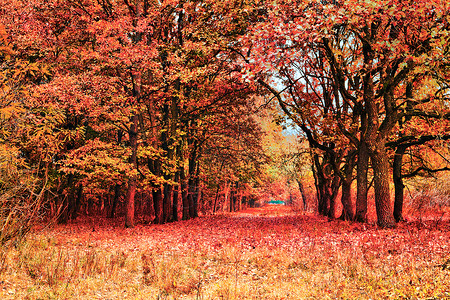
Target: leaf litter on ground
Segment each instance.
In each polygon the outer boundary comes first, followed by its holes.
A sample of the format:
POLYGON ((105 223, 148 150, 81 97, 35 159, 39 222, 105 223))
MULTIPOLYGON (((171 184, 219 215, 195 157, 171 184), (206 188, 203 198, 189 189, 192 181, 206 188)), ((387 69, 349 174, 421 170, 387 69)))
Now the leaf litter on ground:
POLYGON ((229 213, 160 225, 141 225, 126 230, 120 222, 107 219, 81 219, 65 225, 59 225, 33 233, 27 243, 7 255, 8 267, 1 273, 0 299, 35 299, 42 298, 75 299, 103 298, 114 299, 324 299, 350 299, 409 298, 426 299, 450 297, 448 261, 450 257, 450 222, 428 223, 401 223, 394 229, 379 229, 374 225, 340 221, 294 211, 287 206, 271 205, 260 208, 254 208, 235 213, 229 213))

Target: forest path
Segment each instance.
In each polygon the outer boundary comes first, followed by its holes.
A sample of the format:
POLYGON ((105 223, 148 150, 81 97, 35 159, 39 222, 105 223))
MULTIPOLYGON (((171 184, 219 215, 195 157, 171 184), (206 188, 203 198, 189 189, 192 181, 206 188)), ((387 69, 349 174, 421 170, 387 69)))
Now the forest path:
POLYGON ((174 222, 161 225, 150 224, 146 225, 141 224, 133 228, 124 228, 122 220, 103 218, 83 218, 68 224, 62 224, 37 231, 32 235, 36 238, 44 238, 68 248, 74 247, 79 249, 87 247, 130 252, 154 249, 168 251, 180 251, 196 249, 203 251, 219 251, 224 248, 230 247, 245 250, 250 250, 260 246, 268 250, 278 250, 282 249, 296 252, 317 247, 329 247, 337 244, 342 245, 351 245, 358 247, 369 241, 371 246, 378 245, 383 248, 395 249, 402 247, 402 243, 410 244, 420 239, 430 241, 430 247, 434 248, 433 243, 442 251, 441 244, 446 248, 450 243, 450 222, 444 220, 438 224, 431 222, 427 224, 407 223, 399 225, 396 229, 384 230, 378 229, 374 224, 365 224, 332 220, 319 216, 295 211, 290 206, 278 205, 268 205, 258 208, 251 208, 238 212, 204 216, 190 220, 174 222))
POLYGON ((233 213, 232 215, 236 217, 256 216, 263 217, 275 217, 292 216, 301 214, 302 212, 295 209, 294 207, 286 205, 268 204, 260 207, 248 208, 244 210, 233 213))
POLYGON ((270 205, 234 213, 226 213, 160 225, 141 225, 126 229, 122 219, 84 218, 71 223, 34 231, 30 236, 27 245, 22 247, 23 255, 14 261, 28 261, 27 265, 47 276, 30 279, 23 267, 9 273, 3 291, 17 291, 5 298, 0 287, 0 299, 47 299, 56 292, 68 299, 198 299, 199 286, 204 299, 323 299, 324 291, 333 299, 351 298, 371 299, 404 298, 401 294, 416 299, 444 299, 448 292, 448 270, 450 235, 450 223, 446 221, 422 224, 416 223, 401 224, 395 229, 379 229, 374 225, 346 222, 293 211, 290 207, 270 205), (41 284, 42 280, 54 278, 54 266, 59 266, 62 260, 67 271, 58 271, 62 277, 60 285, 41 284), (162 291, 170 292, 174 298, 149 297, 162 291), (86 269, 92 275, 86 276, 86 269))

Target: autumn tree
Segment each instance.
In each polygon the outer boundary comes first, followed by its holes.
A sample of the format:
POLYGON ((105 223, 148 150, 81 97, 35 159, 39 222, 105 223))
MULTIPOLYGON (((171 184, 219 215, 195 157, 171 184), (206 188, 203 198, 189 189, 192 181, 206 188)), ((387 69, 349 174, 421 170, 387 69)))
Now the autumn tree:
POLYGON ((77 214, 68 212, 79 210, 81 200, 85 206, 97 202, 99 207, 110 206, 110 214, 114 214, 122 192, 126 203, 126 226, 134 227, 136 195, 145 202, 138 205, 145 208, 146 214, 153 214, 155 224, 178 219, 177 210, 182 204, 183 218, 187 219, 198 215, 198 193, 200 166, 205 141, 212 135, 210 124, 221 122, 236 107, 245 107, 248 98, 255 90, 251 82, 242 80, 241 68, 229 46, 238 43, 237 38, 244 30, 246 23, 254 14, 248 3, 237 1, 218 3, 210 1, 165 1, 161 2, 141 1, 85 1, 81 2, 63 1, 36 2, 29 3, 13 2, 7 10, 6 29, 20 48, 33 53, 34 60, 51 66, 51 78, 35 90, 30 103, 48 110, 48 120, 53 120, 52 132, 59 132, 54 145, 49 144, 51 140, 39 140, 33 150, 54 151, 48 156, 55 175, 56 213, 59 208, 67 219, 77 214), (26 11, 27 18, 20 17, 26 11))
POLYGON ((51 155, 55 152, 51 149, 45 150, 32 150, 31 145, 44 139, 56 146, 60 145, 61 141, 51 130, 61 121, 53 115, 54 111, 43 108, 39 109, 30 105, 29 101, 35 88, 49 79, 48 66, 35 61, 32 53, 25 51, 14 43, 4 24, 8 23, 9 19, 3 14, 5 8, 0 8, 1 15, 0 20, 0 228, 0 243, 3 247, 11 242, 24 237, 35 222, 42 220, 45 195, 51 185, 51 155), (34 113, 40 113, 40 118, 33 118, 34 113), (23 149, 30 149, 24 153, 23 149))
MULTIPOLYGON (((445 68, 448 55, 448 5, 440 1, 407 3, 403 1, 368 1, 364 2, 344 1, 333 3, 305 2, 283 2, 273 6, 268 5, 268 15, 265 23, 258 24, 252 34, 258 37, 257 48, 272 63, 272 72, 283 75, 285 88, 283 94, 291 93, 289 88, 295 84, 304 88, 296 92, 298 97, 311 106, 319 106, 321 102, 330 108, 328 114, 324 108, 319 116, 330 121, 320 130, 327 138, 332 133, 344 136, 351 147, 357 151, 357 188, 356 217, 360 220, 365 220, 367 211, 367 177, 370 159, 374 177, 375 198, 378 224, 383 227, 390 227, 394 225, 389 185, 390 177, 390 151, 386 145, 401 120, 407 120, 408 116, 426 114, 421 109, 421 103, 432 101, 443 101, 443 96, 424 97, 417 94, 412 100, 407 94, 408 86, 418 90, 425 79, 437 70, 445 68), (302 70, 314 69, 315 73, 298 72, 293 69, 299 65, 302 70)), ((295 106, 293 113, 302 124, 318 117, 313 109, 308 119, 298 111, 301 107, 295 106)), ((440 76, 438 80, 447 81, 446 76, 440 76)), ((441 116, 446 115, 440 110, 436 113, 441 116)), ((347 167, 347 174, 351 174, 351 168, 347 167)), ((274 93, 284 97, 279 90, 274 93)))

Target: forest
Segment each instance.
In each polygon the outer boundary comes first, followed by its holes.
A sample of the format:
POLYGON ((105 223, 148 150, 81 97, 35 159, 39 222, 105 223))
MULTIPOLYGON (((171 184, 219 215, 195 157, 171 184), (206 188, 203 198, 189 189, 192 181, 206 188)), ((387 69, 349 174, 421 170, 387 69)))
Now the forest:
MULTIPOLYGON (((74 290, 78 280, 102 275, 117 280, 127 272, 138 272, 141 285, 151 288, 155 299, 178 299, 183 294, 196 299, 254 299, 354 298, 437 299, 450 297, 445 279, 450 269, 448 250, 450 222, 450 2, 443 0, 412 1, 388 0, 223 0, 0 0, 0 277, 1 297, 36 299, 94 297, 74 290), (261 283, 263 265, 275 264, 312 284, 319 282, 329 286, 303 294, 291 289, 297 284, 285 273, 274 276, 290 283, 286 297, 271 289, 244 290, 245 262, 258 274, 255 282, 261 283), (150 242, 146 251, 132 255, 123 245, 115 252, 102 244, 111 228, 126 243, 133 243, 127 236, 142 233, 175 246, 183 241, 182 232, 194 237, 181 255, 150 242), (299 249, 314 248, 318 255, 305 257, 307 250, 294 257, 265 239, 266 234, 282 245, 291 235, 299 249), (417 263, 399 275, 398 261, 383 266, 383 259, 397 255, 403 265, 408 255, 417 256, 417 263), (11 274, 21 274, 33 282, 25 293, 13 293, 6 282, 21 281, 11 274), (221 272, 230 278, 214 295, 201 288, 214 283, 221 272), (333 248, 334 238, 328 244, 313 234, 335 234, 341 248, 333 248), (336 260, 327 263, 346 267, 332 271, 318 259, 325 256, 336 260), (212 276, 207 264, 217 260, 224 262, 225 270, 216 267, 212 276), (190 273, 168 266, 178 260, 189 266, 190 273), (370 256, 357 241, 368 241, 374 235, 370 256), (410 250, 393 249, 398 234, 410 250), (386 278, 390 274, 399 282, 377 285, 378 277, 386 278), (355 258, 345 243, 357 245, 362 252, 355 258), (253 256, 245 252, 258 244, 266 248, 253 256), (65 244, 71 240, 80 240, 76 251, 65 244), (206 242, 205 227, 218 239, 206 242), (427 268, 432 264, 440 270, 438 275, 427 268), (314 261, 324 269, 312 272, 314 261), (259 235, 253 242, 247 240, 257 231, 259 235), (422 240, 420 251, 411 245, 422 240), (435 254, 431 263, 424 253, 435 254), (193 258, 196 248, 202 257, 193 258), (63 272, 70 265, 72 275, 63 272), (429 240, 433 235, 437 249, 429 240), (44 257, 52 257, 46 266, 44 257), (85 242, 82 237, 92 231, 85 242)), ((147 298, 131 282, 119 298, 147 298)))

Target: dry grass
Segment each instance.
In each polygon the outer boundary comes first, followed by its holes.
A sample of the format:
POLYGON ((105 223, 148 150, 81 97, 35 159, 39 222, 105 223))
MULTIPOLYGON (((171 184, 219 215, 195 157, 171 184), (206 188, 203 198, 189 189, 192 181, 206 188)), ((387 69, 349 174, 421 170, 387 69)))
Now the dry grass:
POLYGON ((165 225, 139 226, 133 229, 124 229, 118 224, 86 220, 33 233, 26 243, 0 255, 0 299, 443 299, 450 298, 450 225, 449 221, 403 224, 398 229, 380 230, 372 226, 327 220, 319 217, 298 215, 284 208, 270 208, 251 210, 237 214, 203 218, 165 225))

